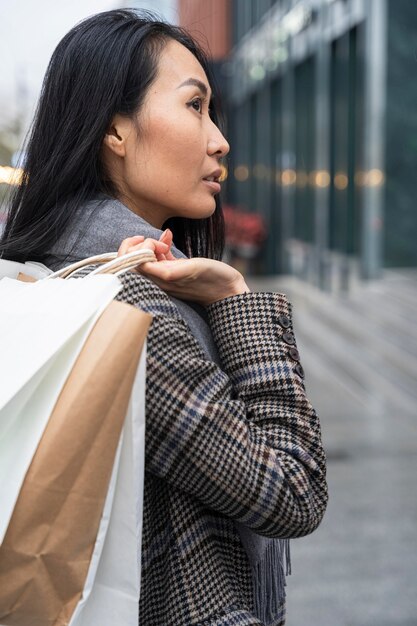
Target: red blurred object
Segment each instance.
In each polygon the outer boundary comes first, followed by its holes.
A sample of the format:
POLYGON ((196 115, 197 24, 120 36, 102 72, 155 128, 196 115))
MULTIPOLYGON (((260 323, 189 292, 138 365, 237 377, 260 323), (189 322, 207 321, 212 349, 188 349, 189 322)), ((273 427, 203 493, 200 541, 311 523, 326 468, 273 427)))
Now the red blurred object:
POLYGON ((266 228, 264 220, 260 214, 247 212, 236 206, 228 205, 224 205, 223 209, 226 231, 226 244, 229 249, 239 256, 246 258, 250 258, 255 257, 266 237, 266 228))

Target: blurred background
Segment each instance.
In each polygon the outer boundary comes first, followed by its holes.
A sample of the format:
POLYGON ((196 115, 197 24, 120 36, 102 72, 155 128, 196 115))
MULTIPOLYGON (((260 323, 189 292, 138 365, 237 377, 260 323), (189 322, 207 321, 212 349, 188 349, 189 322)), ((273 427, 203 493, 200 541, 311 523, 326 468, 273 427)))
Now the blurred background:
POLYGON ((223 200, 227 227, 227 260, 243 271, 252 289, 285 292, 293 303, 294 327, 304 369, 307 393, 321 418, 327 456, 330 499, 325 519, 312 536, 292 541, 292 573, 287 582, 288 610, 287 626, 417 626, 417 212, 415 208, 417 171, 417 0, 162 0, 158 1, 78 0, 55 2, 51 0, 0 0, 0 200, 10 190, 24 137, 35 108, 46 66, 56 44, 77 21, 98 11, 125 6, 155 10, 170 22, 186 27, 211 55, 213 68, 220 90, 231 151, 225 163, 223 200))

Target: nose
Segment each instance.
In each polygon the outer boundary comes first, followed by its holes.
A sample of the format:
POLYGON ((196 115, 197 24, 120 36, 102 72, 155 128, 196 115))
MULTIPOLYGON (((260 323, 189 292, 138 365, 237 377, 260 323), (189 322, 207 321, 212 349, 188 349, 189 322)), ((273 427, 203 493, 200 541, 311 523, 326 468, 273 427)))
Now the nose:
POLYGON ((210 156, 215 155, 221 158, 227 155, 230 150, 230 146, 226 139, 217 126, 213 121, 211 125, 207 151, 210 156))

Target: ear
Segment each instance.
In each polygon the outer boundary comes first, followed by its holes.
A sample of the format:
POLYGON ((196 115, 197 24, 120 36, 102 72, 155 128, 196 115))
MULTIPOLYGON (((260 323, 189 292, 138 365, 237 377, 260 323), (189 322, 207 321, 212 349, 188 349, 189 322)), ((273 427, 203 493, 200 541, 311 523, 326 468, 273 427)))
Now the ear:
POLYGON ((126 154, 126 142, 129 135, 130 127, 130 120, 117 115, 113 119, 110 126, 105 135, 103 141, 103 146, 107 147, 114 154, 120 157, 124 157, 126 154))

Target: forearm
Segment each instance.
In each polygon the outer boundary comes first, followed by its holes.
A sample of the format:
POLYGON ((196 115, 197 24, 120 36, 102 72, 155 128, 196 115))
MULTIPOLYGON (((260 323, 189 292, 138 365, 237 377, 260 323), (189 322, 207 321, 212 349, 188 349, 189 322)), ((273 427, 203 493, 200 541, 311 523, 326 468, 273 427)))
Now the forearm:
POLYGON ((271 447, 265 450, 265 462, 277 466, 295 497, 293 512, 289 500, 282 517, 289 516, 309 518, 312 530, 319 522, 327 505, 326 461, 321 439, 321 430, 317 414, 306 396, 302 370, 296 345, 292 321, 292 306, 284 294, 257 293, 248 295, 244 294, 214 304, 207 309, 214 338, 217 345, 224 369, 229 375, 238 398, 244 401, 246 408, 246 417, 250 422, 253 435, 266 441, 271 447))

